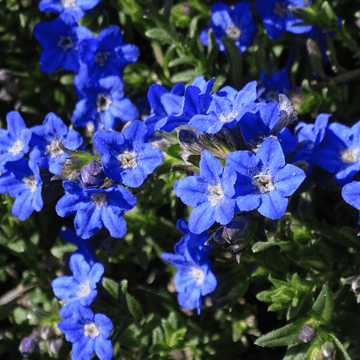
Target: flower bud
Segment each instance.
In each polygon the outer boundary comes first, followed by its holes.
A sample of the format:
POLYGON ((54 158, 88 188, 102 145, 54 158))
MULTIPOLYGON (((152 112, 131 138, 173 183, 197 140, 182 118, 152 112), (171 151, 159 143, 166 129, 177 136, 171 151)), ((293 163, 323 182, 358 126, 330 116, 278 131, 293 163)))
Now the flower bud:
POLYGON ((325 357, 325 358, 330 359, 335 359, 335 357, 336 353, 334 349, 334 345, 331 343, 326 343, 322 345, 322 352, 325 357))
POLYGON ((311 325, 305 325, 301 330, 300 334, 299 339, 300 340, 306 343, 314 339, 317 335, 315 327, 311 325))
POLYGON ((105 176, 101 163, 95 160, 92 160, 86 165, 82 167, 81 172, 79 176, 80 182, 86 187, 90 187, 101 186, 105 179, 105 176))
POLYGON ((31 338, 27 337, 26 337, 22 339, 20 343, 19 350, 22 356, 27 358, 28 357, 32 357, 36 355, 40 352, 40 349, 38 344, 37 341, 31 338))

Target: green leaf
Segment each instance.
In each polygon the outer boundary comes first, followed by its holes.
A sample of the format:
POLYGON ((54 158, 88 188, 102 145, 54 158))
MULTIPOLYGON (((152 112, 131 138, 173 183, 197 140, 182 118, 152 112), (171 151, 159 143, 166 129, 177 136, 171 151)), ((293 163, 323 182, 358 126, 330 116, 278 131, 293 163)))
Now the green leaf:
POLYGON ((134 0, 121 0, 121 2, 120 2, 123 8, 130 16, 134 22, 138 22, 141 19, 142 15, 142 9, 138 3, 134 0))
POLYGON ((223 36, 222 41, 225 47, 226 52, 230 63, 230 72, 229 74, 232 84, 233 87, 238 90, 241 88, 241 84, 243 75, 242 62, 242 57, 240 53, 240 51, 233 41, 228 38, 224 37, 223 36))
POLYGON ((174 67, 178 65, 189 63, 191 63, 191 60, 189 58, 185 57, 181 58, 177 58, 173 60, 169 61, 168 66, 169 67, 174 67))
POLYGON ((285 250, 289 249, 294 246, 288 241, 276 241, 262 242, 261 241, 256 243, 252 246, 252 251, 255 253, 263 251, 271 247, 275 246, 279 246, 285 250))
POLYGON ((307 320, 306 318, 302 318, 295 322, 287 325, 282 328, 273 331, 267 334, 262 336, 256 340, 255 344, 259 346, 268 347, 283 346, 290 346, 294 345, 298 342, 300 333, 302 327, 306 324, 307 320))
POLYGON ((119 299, 124 309, 128 309, 130 313, 134 316, 136 320, 140 320, 142 318, 143 314, 141 306, 138 301, 127 292, 127 288, 128 282, 127 280, 122 280, 120 284, 119 299))
POLYGON ((307 343, 303 343, 296 345, 289 348, 286 353, 283 359, 281 360, 304 360, 311 346, 311 344, 307 343))
POLYGON ((336 359, 339 360, 352 360, 342 344, 335 336, 335 335, 330 334, 330 335, 333 339, 336 350, 336 359))
POLYGON ((162 43, 167 44, 165 43, 171 44, 172 42, 172 40, 169 34, 164 30, 160 28, 154 28, 145 32, 145 35, 149 38, 151 39, 160 41, 162 43))
POLYGON ((313 308, 309 311, 309 315, 314 317, 323 324, 326 325, 330 324, 334 314, 334 302, 331 290, 327 285, 323 285, 322 289, 315 303, 314 302, 313 308))
POLYGON ((167 343, 169 346, 170 347, 176 347, 178 346, 180 342, 182 342, 184 338, 187 331, 187 329, 185 328, 180 328, 172 333, 167 342, 167 343))
POLYGON ((181 72, 178 73, 172 76, 170 80, 172 83, 185 82, 185 83, 188 82, 192 81, 196 76, 198 76, 202 75, 202 70, 198 69, 191 69, 193 70, 188 70, 181 72))
POLYGON ((116 299, 118 299, 118 292, 119 284, 115 281, 112 279, 105 277, 103 277, 102 282, 103 287, 108 291, 110 295, 116 299))

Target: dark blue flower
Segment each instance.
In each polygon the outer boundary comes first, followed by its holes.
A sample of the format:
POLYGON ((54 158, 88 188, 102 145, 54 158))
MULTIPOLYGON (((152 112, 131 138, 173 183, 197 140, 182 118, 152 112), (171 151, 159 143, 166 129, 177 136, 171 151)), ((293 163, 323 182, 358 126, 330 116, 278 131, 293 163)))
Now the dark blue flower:
POLYGON ((49 171, 54 174, 60 174, 62 167, 61 163, 64 162, 69 155, 60 148, 60 144, 62 143, 64 147, 70 150, 76 150, 82 143, 82 136, 74 130, 69 130, 62 120, 53 113, 49 113, 46 117, 43 125, 36 126, 32 128, 32 136, 30 144, 33 148, 32 152, 30 154, 30 158, 38 164, 49 171))
POLYGON ((91 38, 85 39, 79 43, 79 54, 82 65, 78 76, 80 81, 84 83, 98 78, 114 75, 119 76, 122 69, 127 65, 136 61, 139 56, 139 50, 137 46, 129 44, 122 43, 123 36, 121 30, 118 26, 112 25, 103 30, 95 37, 93 34, 91 38))
POLYGON ((138 119, 139 115, 137 109, 128 98, 124 97, 123 88, 124 84, 121 78, 117 76, 107 76, 109 77, 99 79, 98 81, 80 85, 75 82, 75 89, 80 100, 76 105, 75 109, 72 115, 71 121, 74 126, 79 127, 86 126, 89 122, 93 122, 95 130, 98 130, 100 120, 102 122, 106 130, 115 129, 118 121, 126 122, 138 119))
POLYGON ((254 102, 257 97, 256 88, 257 84, 256 81, 252 81, 245 86, 242 90, 237 93, 235 99, 232 98, 233 93, 229 90, 229 95, 223 88, 219 93, 221 94, 212 94, 207 100, 208 105, 204 114, 197 114, 192 117, 191 118, 188 124, 191 127, 196 129, 199 134, 207 133, 212 134, 217 133, 223 126, 230 127, 241 119, 244 114, 249 112, 253 113, 259 110, 254 102))
POLYGON ((234 214, 235 200, 231 198, 235 195, 234 185, 236 181, 236 174, 234 170, 228 166, 223 168, 220 162, 207 151, 203 151, 201 155, 200 164, 200 174, 197 176, 192 176, 179 180, 174 186, 177 196, 180 197, 183 203, 194 208, 190 216, 189 224, 189 228, 192 233, 199 234, 208 229, 213 225, 215 221, 223 225, 228 224, 232 219, 234 214))
POLYGON ((147 126, 148 132, 150 135, 157 131, 159 131, 166 123, 168 116, 181 114, 182 109, 184 97, 182 96, 184 92, 184 84, 177 84, 172 88, 170 92, 164 87, 157 84, 153 84, 149 89, 148 94, 148 98, 151 108, 151 113, 149 117, 145 120, 145 125, 147 126))
POLYGON ((39 212, 43 206, 43 201, 41 196, 42 182, 38 166, 30 160, 21 159, 13 162, 7 162, 4 166, 5 172, 0 177, 0 193, 15 197, 15 200, 12 209, 12 214, 17 217, 22 221, 27 219, 32 213, 35 210, 39 212))
POLYGON ((83 255, 79 254, 73 254, 70 258, 70 268, 74 276, 65 276, 59 277, 52 281, 51 283, 55 296, 63 300, 69 300, 65 305, 66 307, 69 302, 78 301, 84 306, 89 306, 95 298, 97 294, 96 285, 100 280, 104 272, 104 268, 103 265, 97 262, 91 265, 86 261, 83 255))
POLYGON ((63 181, 63 186, 66 193, 58 202, 56 206, 56 211, 59 216, 65 217, 76 212, 74 223, 77 235, 85 239, 87 239, 101 229, 103 225, 109 230, 111 237, 120 238, 126 234, 126 223, 123 217, 123 213, 132 209, 136 204, 136 197, 123 187, 119 185, 114 185, 107 189, 87 189, 81 184, 71 181, 63 181))
POLYGON ((24 121, 21 117, 19 113, 15 111, 11 111, 6 115, 7 125, 7 130, 3 129, 0 129, 0 169, 6 162, 11 161, 15 161, 21 159, 29 150, 29 142, 31 138, 31 130, 26 128, 24 121))
POLYGON ((147 176, 153 172, 158 165, 162 164, 163 156, 161 150, 154 147, 148 143, 149 138, 145 124, 140 121, 134 121, 127 126, 121 133, 106 130, 96 132, 93 137, 93 142, 97 150, 102 157, 101 160, 104 170, 106 176, 113 180, 122 182, 125 186, 138 187, 143 183, 147 176))
POLYGON ((84 16, 86 11, 91 9, 97 5, 101 0, 40 0, 39 7, 40 11, 45 12, 49 12, 53 13, 58 14, 66 13, 72 15, 77 22, 84 16))
POLYGON ((256 209, 263 215, 273 220, 277 220, 281 218, 286 211, 289 196, 293 194, 306 177, 304 171, 293 165, 289 164, 285 164, 285 158, 279 141, 270 137, 263 142, 259 148, 256 154, 249 151, 239 151, 229 154, 226 159, 227 165, 237 171, 236 198, 236 202, 240 211, 250 211, 256 209))
POLYGON ((259 14, 263 19, 263 23, 268 35, 271 40, 275 40, 282 36, 287 31, 297 34, 305 33, 310 31, 313 25, 297 25, 302 22, 302 20, 294 17, 288 5, 303 7, 307 6, 304 0, 255 0, 255 5, 259 14))
POLYGON ((244 1, 241 1, 232 8, 228 5, 222 2, 215 3, 212 7, 212 13, 210 18, 212 26, 205 29, 200 36, 200 41, 206 46, 208 46, 208 31, 212 27, 216 41, 220 45, 219 47, 220 51, 225 51, 225 47, 222 42, 222 37, 227 37, 233 41, 241 53, 245 52, 247 48, 251 45, 257 32, 257 26, 253 23, 252 18, 251 8, 248 2, 244 1))
MULTIPOLYGON (((345 185, 342 190, 342 196, 345 201, 346 202, 357 209, 358 210, 360 210, 360 182, 356 181, 355 181, 345 185)), ((359 218, 358 224, 360 225, 360 220, 359 218)))
POLYGON ((360 121, 350 128, 344 125, 336 123, 331 124, 325 128, 325 133, 320 145, 321 147, 314 153, 314 162, 325 170, 331 173, 335 173, 334 178, 340 185, 344 185, 350 182, 355 175, 360 169, 360 121))
POLYGON ((178 243, 174 246, 175 254, 165 253, 161 255, 162 260, 168 262, 179 270, 174 276, 175 282, 175 288, 178 293, 178 299, 179 305, 187 309, 193 310, 197 307, 199 315, 202 308, 202 297, 210 293, 215 290, 217 283, 216 279, 211 270, 211 263, 207 256, 212 247, 204 245, 209 236, 204 232, 197 235, 190 232, 187 221, 179 219, 177 223, 178 228, 185 234, 178 243))
POLYGON ((78 72, 80 68, 78 49, 78 42, 81 40, 92 36, 92 32, 84 26, 79 26, 71 15, 67 14, 62 14, 60 17, 50 22, 39 23, 35 25, 33 32, 35 37, 39 42, 43 49, 40 58, 40 67, 43 72, 47 73, 55 71, 63 68, 68 71, 78 72))
POLYGON ((64 332, 66 340, 73 343, 72 350, 72 360, 88 360, 93 356, 94 352, 100 360, 110 360, 113 355, 113 350, 111 342, 109 338, 113 325, 110 319, 103 314, 95 314, 88 308, 83 307, 78 309, 79 310, 77 314, 62 321, 57 326, 64 332))

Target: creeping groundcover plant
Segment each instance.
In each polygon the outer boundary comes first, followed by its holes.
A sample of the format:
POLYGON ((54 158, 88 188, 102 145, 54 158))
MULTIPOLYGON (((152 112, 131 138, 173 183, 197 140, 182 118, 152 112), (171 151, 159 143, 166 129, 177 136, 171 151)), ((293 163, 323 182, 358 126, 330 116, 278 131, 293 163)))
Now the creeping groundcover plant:
POLYGON ((32 1, 8 0, 0 9, 2 55, 0 61, 0 279, 2 291, 0 295, 0 351, 2 359, 143 360, 291 360, 360 359, 360 217, 360 13, 357 1, 319 0, 254 0, 236 1, 188 0, 50 0, 32 1))

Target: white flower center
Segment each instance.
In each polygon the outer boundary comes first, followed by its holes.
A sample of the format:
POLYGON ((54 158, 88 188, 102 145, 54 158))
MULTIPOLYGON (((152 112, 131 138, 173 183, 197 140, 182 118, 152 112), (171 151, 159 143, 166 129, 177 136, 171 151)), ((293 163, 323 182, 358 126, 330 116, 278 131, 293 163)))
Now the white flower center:
POLYGON ((238 114, 238 112, 234 110, 233 111, 229 113, 226 115, 225 115, 222 113, 221 113, 219 118, 220 122, 229 122, 230 120, 234 120, 234 119, 238 114))
POLYGON ((193 267, 191 272, 191 276, 193 277, 196 282, 197 286, 201 285, 203 282, 205 278, 205 274, 204 273, 200 268, 194 267, 193 267))
POLYGON ((95 56, 95 61, 100 67, 104 66, 104 65, 108 58, 110 54, 109 52, 98 52, 95 56))
POLYGON ((273 179, 273 175, 270 175, 261 173, 257 175, 255 175, 252 179, 252 184, 258 188, 261 193, 267 193, 273 190, 275 190, 275 187, 272 180, 273 179))
POLYGON ((117 159, 120 163, 121 168, 124 169, 128 169, 128 168, 132 169, 136 167, 137 167, 137 152, 133 151, 129 151, 127 150, 117 156, 117 159))
POLYGON ((224 197, 224 187, 220 184, 216 184, 218 185, 209 185, 208 187, 209 195, 209 199, 208 197, 211 206, 215 206, 219 204, 218 203, 222 201, 224 197))
POLYGON ((76 3, 76 0, 61 0, 61 4, 62 4, 64 8, 71 8, 75 7, 76 3))
POLYGON ((74 45, 71 37, 69 36, 61 36, 58 41, 57 46, 61 48, 62 50, 66 51, 74 47, 74 45))
POLYGON ((90 286, 90 282, 88 279, 84 284, 80 284, 79 289, 79 291, 77 293, 78 297, 82 297, 80 298, 86 297, 90 294, 91 290, 90 286))
POLYGON ((31 175, 31 176, 24 178, 23 177, 23 181, 27 186, 27 187, 30 191, 30 192, 34 193, 36 190, 37 186, 37 182, 34 175, 31 175))
POLYGON ((358 148, 352 149, 354 148, 349 148, 341 152, 341 159, 344 163, 349 164, 351 164, 357 161, 359 157, 359 151, 360 149, 358 148))
POLYGON ((112 100, 108 95, 103 93, 99 93, 97 96, 96 102, 97 110, 98 113, 102 111, 107 111, 110 106, 112 102, 112 100))
POLYGON ((234 24, 229 24, 231 25, 227 25, 227 27, 225 31, 227 37, 232 40, 234 41, 239 39, 241 35, 241 30, 234 24))
POLYGON ((275 2, 274 9, 274 14, 279 17, 284 17, 286 13, 286 6, 280 2, 275 2))
POLYGON ((93 338, 98 336, 99 334, 99 330, 98 326, 94 323, 87 323, 89 324, 85 324, 84 329, 84 334, 86 337, 90 337, 93 338))
POLYGON ((19 140, 18 139, 8 151, 9 152, 13 155, 16 155, 23 150, 24 146, 22 142, 19 140))
POLYGON ((63 152, 60 147, 60 143, 63 141, 60 139, 52 139, 50 143, 49 142, 45 149, 45 154, 49 154, 51 158, 55 158, 60 157, 63 153, 63 152))
POLYGON ((106 205, 107 205, 107 195, 106 193, 98 192, 100 193, 95 193, 91 195, 91 199, 93 204, 97 207, 102 207, 106 205))

